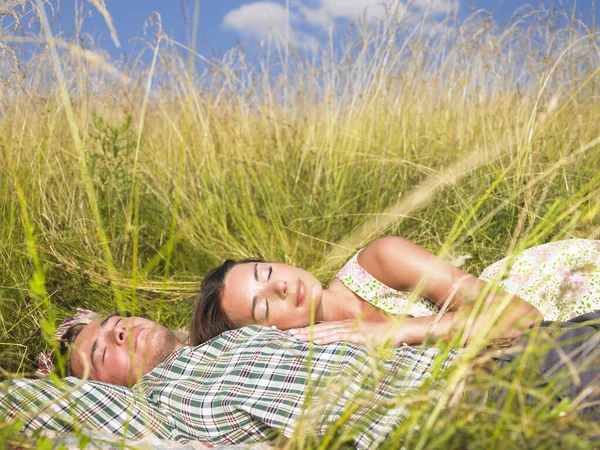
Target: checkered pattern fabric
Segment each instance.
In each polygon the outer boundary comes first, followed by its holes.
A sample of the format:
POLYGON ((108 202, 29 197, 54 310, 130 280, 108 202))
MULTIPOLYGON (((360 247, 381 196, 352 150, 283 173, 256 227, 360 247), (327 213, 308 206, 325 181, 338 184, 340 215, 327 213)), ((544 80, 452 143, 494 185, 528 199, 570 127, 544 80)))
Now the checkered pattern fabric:
POLYGON ((187 347, 172 354, 131 389, 69 377, 59 387, 53 379, 8 381, 0 384, 0 415, 4 421, 22 420, 24 433, 42 429, 64 434, 80 427, 123 435, 131 439, 154 438, 175 440, 183 443, 197 441, 209 444, 251 443, 273 439, 280 434, 289 438, 304 420, 304 433, 318 438, 326 435, 342 416, 343 424, 337 433, 345 433, 358 448, 370 448, 386 437, 410 412, 396 399, 427 383, 428 389, 437 390, 441 387, 435 370, 447 368, 456 353, 442 357, 437 349, 404 346, 391 351, 383 358, 374 358, 366 348, 342 343, 324 346, 313 346, 296 341, 283 331, 256 326, 227 332, 198 347, 187 347))

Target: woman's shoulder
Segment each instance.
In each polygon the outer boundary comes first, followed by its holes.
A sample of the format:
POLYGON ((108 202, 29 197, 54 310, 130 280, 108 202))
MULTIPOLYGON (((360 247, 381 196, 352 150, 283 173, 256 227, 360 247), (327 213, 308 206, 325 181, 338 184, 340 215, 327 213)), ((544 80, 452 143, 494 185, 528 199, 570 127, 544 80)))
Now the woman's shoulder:
POLYGON ((355 253, 335 276, 341 283, 361 298, 379 308, 393 314, 410 314, 414 316, 431 315, 435 310, 435 306, 428 300, 421 298, 412 299, 411 293, 405 290, 397 289, 384 282, 386 277, 381 275, 383 265, 389 265, 391 257, 390 253, 399 251, 398 244, 403 245, 399 240, 406 241, 401 238, 387 237, 377 240, 355 253))
POLYGON ((410 241, 398 236, 387 236, 374 241, 357 253, 358 260, 363 267, 370 266, 376 267, 386 263, 391 259, 397 258, 403 252, 413 253, 423 249, 410 241))
POLYGON ((382 279, 386 276, 381 276, 389 264, 390 259, 396 257, 399 247, 402 247, 406 241, 398 237, 384 237, 377 240, 359 250, 351 257, 340 271, 336 274, 336 278, 343 280, 350 277, 356 282, 371 286, 378 285, 389 287, 382 279))
POLYGON ((391 236, 379 239, 365 247, 357 256, 357 262, 374 277, 388 286, 400 291, 405 291, 414 289, 423 276, 430 272, 438 258, 427 250, 408 240, 397 236, 391 236))

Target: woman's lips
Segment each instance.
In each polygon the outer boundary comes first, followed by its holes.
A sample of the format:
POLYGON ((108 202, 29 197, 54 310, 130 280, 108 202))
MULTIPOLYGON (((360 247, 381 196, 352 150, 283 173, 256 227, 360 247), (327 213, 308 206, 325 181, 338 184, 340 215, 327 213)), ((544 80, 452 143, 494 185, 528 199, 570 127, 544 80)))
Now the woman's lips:
POLYGON ((297 307, 301 305, 305 297, 305 286, 303 282, 299 279, 297 284, 296 295, 297 307))

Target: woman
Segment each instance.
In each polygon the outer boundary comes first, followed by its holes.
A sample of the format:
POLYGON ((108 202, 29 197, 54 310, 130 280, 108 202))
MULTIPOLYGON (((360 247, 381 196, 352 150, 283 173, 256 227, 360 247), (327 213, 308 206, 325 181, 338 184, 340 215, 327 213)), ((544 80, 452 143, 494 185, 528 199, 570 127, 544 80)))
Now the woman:
POLYGON ((200 296, 192 317, 190 343, 194 346, 230 329, 250 324, 258 324, 287 330, 298 339, 323 344, 343 340, 361 344, 373 338, 389 338, 394 345, 419 345, 431 334, 449 339, 466 328, 466 341, 482 332, 490 339, 516 337, 529 325, 541 319, 563 319, 570 315, 600 308, 600 241, 577 240, 561 241, 530 249, 514 259, 500 261, 484 271, 484 279, 490 281, 496 276, 506 275, 498 284, 512 289, 511 293, 491 285, 453 266, 413 243, 399 237, 386 237, 375 241, 359 252, 347 263, 326 288, 311 274, 299 268, 259 260, 227 261, 208 274, 202 283, 200 296), (573 277, 579 277, 575 284, 582 292, 565 300, 565 290, 569 287, 573 277), (517 280, 526 280, 533 275, 537 282, 519 290, 517 280), (401 325, 391 315, 404 315, 401 325), (323 322, 309 328, 301 328, 312 322, 323 322), (425 298, 418 298, 410 292, 415 291, 425 298))

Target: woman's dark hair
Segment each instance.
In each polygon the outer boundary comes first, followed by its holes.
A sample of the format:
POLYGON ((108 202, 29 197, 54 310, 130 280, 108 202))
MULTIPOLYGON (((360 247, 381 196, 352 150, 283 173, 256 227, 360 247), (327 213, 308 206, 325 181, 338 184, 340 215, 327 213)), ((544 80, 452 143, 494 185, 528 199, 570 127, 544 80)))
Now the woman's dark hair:
POLYGON ((224 310, 222 304, 222 296, 225 285, 225 280, 226 276, 231 269, 237 265, 247 263, 254 263, 265 262, 261 259, 255 258, 249 258, 241 261, 227 260, 222 264, 211 271, 207 274, 201 284, 200 292, 191 318, 189 343, 194 346, 203 343, 224 332, 238 327, 227 315, 224 310))

